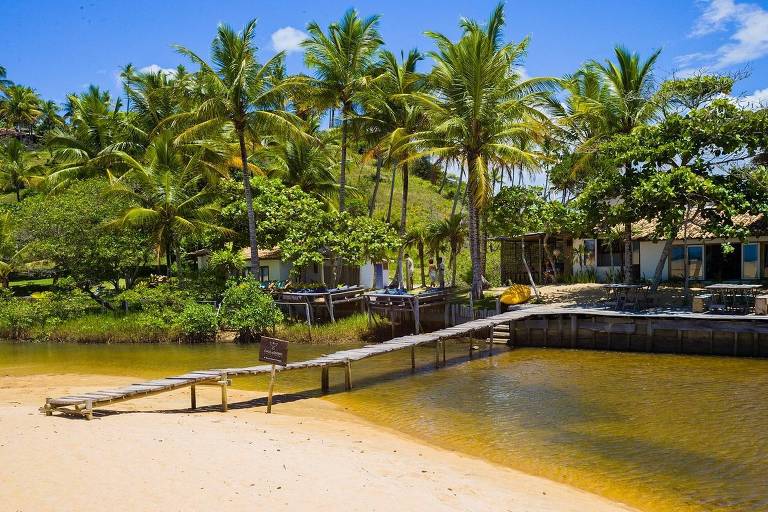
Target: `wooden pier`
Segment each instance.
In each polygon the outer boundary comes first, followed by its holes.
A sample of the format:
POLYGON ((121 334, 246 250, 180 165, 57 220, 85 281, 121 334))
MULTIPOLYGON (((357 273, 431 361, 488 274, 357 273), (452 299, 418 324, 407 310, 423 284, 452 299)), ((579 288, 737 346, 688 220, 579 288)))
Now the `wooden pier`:
MULTIPOLYGON (((464 323, 429 333, 402 336, 385 342, 337 352, 314 359, 289 363, 275 369, 279 372, 311 368, 321 368, 321 390, 328 392, 329 372, 332 367, 342 367, 345 372, 345 389, 352 389, 351 364, 356 361, 399 350, 410 350, 411 367, 415 370, 415 348, 432 344, 435 349, 435 367, 445 366, 445 340, 478 335, 487 339, 490 356, 495 343, 506 343, 512 346, 541 346, 619 350, 654 351, 654 344, 673 342, 670 348, 663 348, 657 351, 683 352, 683 343, 687 336, 702 349, 690 353, 714 353, 716 342, 721 343, 723 335, 729 340, 727 355, 768 355, 768 344, 761 342, 761 335, 768 335, 768 316, 702 314, 679 311, 620 312, 602 308, 565 305, 523 305, 497 315, 464 323), (603 338, 603 345, 598 344, 599 338, 603 338)), ((227 389, 233 377, 269 374, 274 370, 272 364, 246 367, 204 370, 135 384, 124 387, 47 399, 41 411, 50 416, 55 412, 78 415, 92 420, 94 408, 145 397, 186 387, 191 389, 191 408, 196 409, 196 386, 211 385, 221 387, 222 410, 227 411, 227 389)), ((473 349, 470 342, 470 356, 473 349)))

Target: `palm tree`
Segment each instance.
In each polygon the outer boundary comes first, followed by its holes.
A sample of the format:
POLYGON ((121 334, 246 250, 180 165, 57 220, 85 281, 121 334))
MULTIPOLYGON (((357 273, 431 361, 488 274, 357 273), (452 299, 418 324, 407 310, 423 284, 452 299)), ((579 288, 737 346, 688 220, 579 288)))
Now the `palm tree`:
POLYGON ((339 186, 339 210, 343 212, 345 207, 347 152, 349 121, 354 114, 354 106, 359 94, 368 86, 372 78, 376 52, 383 43, 377 30, 379 16, 372 16, 362 20, 354 9, 349 9, 340 21, 329 25, 327 33, 315 22, 310 23, 306 29, 310 37, 301 44, 305 49, 305 64, 315 71, 315 79, 311 82, 318 92, 318 100, 328 108, 334 109, 339 108, 341 113, 341 152, 339 186))
POLYGON ((219 210, 211 203, 215 197, 214 191, 202 184, 202 175, 194 160, 187 160, 175 142, 171 132, 163 132, 154 138, 140 159, 135 159, 126 153, 119 151, 112 152, 112 158, 121 160, 130 169, 118 178, 110 175, 110 194, 126 197, 136 202, 138 206, 129 207, 108 225, 115 227, 143 227, 149 229, 155 242, 158 257, 165 255, 167 266, 167 275, 170 276, 173 255, 181 235, 194 233, 206 228, 224 232, 229 231, 212 223, 219 210))
POLYGON ((105 173, 104 161, 114 151, 134 151, 138 147, 128 135, 133 130, 119 113, 121 103, 119 99, 113 102, 109 92, 103 92, 96 86, 90 86, 87 91, 79 95, 69 95, 64 107, 66 125, 61 128, 54 128, 49 135, 48 142, 56 169, 48 175, 47 180, 54 187, 63 187, 72 179, 92 176, 105 173))
POLYGON ((319 117, 313 117, 307 122, 306 135, 292 135, 281 140, 269 149, 269 155, 275 159, 279 167, 278 174, 286 185, 297 186, 307 193, 330 205, 338 189, 335 177, 332 171, 334 163, 333 153, 334 147, 329 141, 320 140, 319 123, 319 117))
POLYGON ((454 214, 437 223, 437 236, 446 242, 450 251, 449 268, 452 272, 451 286, 455 286, 456 281, 457 263, 457 256, 463 247, 467 237, 468 233, 465 217, 461 214, 454 214))
POLYGON ((624 234, 622 230, 617 227, 613 227, 605 232, 603 236, 603 245, 609 249, 611 272, 610 278, 611 282, 616 282, 614 259, 614 252, 613 248, 616 243, 624 238, 624 234))
POLYGON ((405 245, 411 247, 415 246, 417 248, 420 267, 421 280, 422 286, 426 286, 425 269, 424 261, 425 247, 428 243, 429 239, 429 232, 425 225, 411 227, 404 238, 405 245))
MULTIPOLYGON (((660 106, 652 100, 653 78, 653 68, 662 50, 658 50, 642 62, 638 53, 633 53, 621 46, 616 46, 614 50, 616 62, 606 60, 604 64, 593 60, 589 65, 597 71, 610 88, 611 93, 607 106, 615 124, 611 127, 613 133, 628 134, 637 127, 652 121, 660 106)), ((624 279, 627 284, 632 281, 632 223, 628 220, 624 225, 624 279)), ((625 165, 624 171, 626 184, 623 191, 624 201, 630 201, 632 165, 625 165)))
POLYGON ((10 85, 3 88, 4 97, 0 99, 0 120, 3 120, 21 132, 23 128, 27 128, 29 135, 32 135, 32 129, 38 119, 42 113, 40 109, 41 100, 35 91, 29 87, 18 85, 10 85))
POLYGON ((422 134, 420 143, 436 156, 457 156, 466 162, 469 200, 469 241, 472 264, 472 296, 477 299, 482 297, 483 276, 480 227, 481 213, 490 202, 490 189, 488 177, 488 164, 496 162, 510 162, 532 164, 540 158, 536 153, 520 149, 520 141, 542 131, 549 121, 539 108, 559 82, 555 79, 539 78, 523 80, 516 67, 527 46, 527 39, 518 44, 502 43, 502 30, 504 23, 503 5, 499 4, 484 27, 471 20, 461 20, 462 36, 456 43, 442 34, 427 32, 437 45, 437 51, 430 52, 435 64, 428 81, 435 94, 413 94, 413 98, 421 104, 427 113, 432 128, 422 134))
POLYGON ((7 79, 7 73, 6 69, 2 66, 0 66, 0 91, 2 91, 13 83, 12 81, 7 79))
MULTIPOLYGON (((382 73, 375 79, 375 90, 379 100, 370 102, 371 108, 379 114, 375 117, 382 123, 382 135, 376 146, 382 154, 385 161, 402 170, 402 189, 399 234, 401 238, 405 238, 407 227, 407 211, 409 184, 409 165, 415 153, 413 134, 426 128, 424 115, 418 105, 408 100, 412 94, 423 91, 424 87, 423 77, 416 72, 416 66, 422 57, 416 50, 411 50, 407 56, 401 55, 400 63, 392 52, 382 51, 379 67, 382 73)), ((404 245, 399 248, 396 277, 401 285, 403 276, 402 267, 404 245)))
POLYGON ((201 101, 194 110, 166 118, 166 122, 190 121, 192 126, 184 130, 177 138, 177 142, 187 141, 212 132, 232 129, 237 139, 248 219, 249 243, 251 252, 250 271, 255 276, 259 276, 259 263, 255 221, 246 136, 258 143, 264 135, 279 132, 299 132, 293 124, 297 119, 282 108, 281 96, 290 83, 288 80, 277 82, 271 76, 284 57, 283 51, 278 53, 263 65, 256 61, 256 48, 253 43, 256 20, 250 20, 239 33, 227 25, 219 25, 216 36, 211 45, 211 64, 183 46, 176 46, 177 50, 201 67, 197 77, 198 86, 202 92, 201 101))
POLYGON ((28 188, 35 182, 42 180, 43 168, 38 165, 31 165, 31 154, 26 151, 26 147, 21 141, 11 138, 0 145, 0 186, 7 191, 14 191, 17 202, 21 202, 21 190, 28 188))
POLYGON ((64 122, 59 112, 60 108, 58 104, 51 100, 40 103, 41 114, 38 121, 37 130, 39 136, 45 136, 47 133, 56 128, 60 128, 64 126, 64 122))

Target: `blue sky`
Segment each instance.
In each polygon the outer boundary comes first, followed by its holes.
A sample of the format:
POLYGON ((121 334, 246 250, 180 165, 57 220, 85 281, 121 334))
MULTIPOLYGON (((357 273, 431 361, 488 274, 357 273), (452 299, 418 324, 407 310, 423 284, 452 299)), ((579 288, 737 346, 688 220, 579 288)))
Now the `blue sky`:
MULTIPOLYGON (((239 28, 251 17, 259 20, 256 40, 263 58, 273 54, 275 45, 287 48, 289 72, 303 71, 302 55, 296 46, 308 21, 315 20, 323 26, 336 19, 349 7, 356 7, 362 15, 381 14, 380 30, 390 50, 431 49, 431 41, 422 34, 426 30, 442 32, 451 37, 459 36, 458 21, 462 16, 485 20, 496 2, 484 0, 398 1, 275 1, 271 0, 167 1, 38 0, 6 2, 0 22, 0 61, 13 81, 34 87, 47 99, 62 100, 66 93, 81 90, 91 83, 117 92, 116 74, 121 66, 131 62, 138 68, 153 66, 169 68, 186 61, 171 46, 180 43, 206 56, 217 24, 223 21, 239 28)), ((656 73, 659 80, 673 73, 703 68, 721 71, 748 69, 752 75, 738 84, 735 93, 768 102, 768 0, 548 0, 509 0, 506 4, 507 22, 506 37, 513 41, 529 35, 532 41, 524 66, 530 76, 558 76, 573 71, 586 60, 610 57, 613 44, 620 43, 645 55, 657 48, 664 49, 656 73)))

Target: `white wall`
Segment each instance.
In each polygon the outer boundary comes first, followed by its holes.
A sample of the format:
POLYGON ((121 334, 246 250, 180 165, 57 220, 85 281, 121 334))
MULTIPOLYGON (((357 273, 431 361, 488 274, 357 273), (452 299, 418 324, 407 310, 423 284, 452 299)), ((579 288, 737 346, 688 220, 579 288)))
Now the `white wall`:
POLYGON ((269 266, 269 279, 273 281, 289 279, 289 273, 292 266, 291 262, 283 262, 279 260, 274 260, 272 259, 268 260, 262 259, 260 262, 260 266, 269 266))
MULTIPOLYGON (((370 289, 374 284, 374 273, 375 275, 374 264, 369 261, 360 267, 360 285, 370 289)), ((383 269, 383 282, 385 286, 389 283, 389 278, 388 267, 385 265, 383 269)))
MULTIPOLYGON (((664 241, 655 242, 651 241, 640 241, 640 272, 641 278, 652 280, 660 257, 663 251, 664 245, 664 241)), ((662 273, 661 280, 663 281, 668 279, 668 271, 669 267, 667 261, 664 266, 662 273)))

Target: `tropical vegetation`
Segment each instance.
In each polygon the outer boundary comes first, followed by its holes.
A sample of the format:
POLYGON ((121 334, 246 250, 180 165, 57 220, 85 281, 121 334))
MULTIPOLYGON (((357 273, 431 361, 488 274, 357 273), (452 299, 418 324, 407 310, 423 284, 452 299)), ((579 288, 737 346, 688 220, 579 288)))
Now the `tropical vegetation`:
MULTIPOLYGON (((512 41, 504 37, 505 11, 499 4, 485 21, 461 19, 457 37, 426 31, 430 51, 388 49, 380 33, 378 15, 363 16, 352 8, 327 27, 311 22, 302 44, 306 74, 288 75, 283 52, 264 59, 255 44, 260 38, 255 20, 238 30, 222 23, 216 30, 207 56, 178 44, 180 64, 172 70, 140 71, 130 63, 120 70, 121 89, 112 93, 93 86, 67 95, 62 104, 44 100, 29 84, 14 83, 13 69, 0 67, 0 191, 0 282, 7 291, 0 308, 0 326, 9 334, 82 332, 100 341, 111 337, 92 328, 101 314, 168 333, 152 339, 210 339, 219 324, 236 330, 246 339, 283 321, 268 296, 259 292, 259 249, 277 248, 296 271, 331 260, 336 264, 322 284, 336 285, 340 265, 390 259, 396 286, 402 286, 404 252, 415 250, 421 283, 425 283, 425 259, 446 257, 450 285, 468 287, 474 299, 481 299, 487 285, 499 285, 497 237, 523 238, 526 233, 593 235, 613 253, 615 245, 624 244, 622 280, 630 280, 633 224, 652 222, 655 238, 667 239, 694 222, 720 236, 748 236, 736 220, 740 214, 767 214, 768 110, 744 106, 732 97, 735 77, 705 74, 659 80, 658 50, 645 56, 620 46, 561 77, 530 77, 522 70, 530 40, 512 41), (47 295, 25 300, 11 297, 34 291, 13 282, 31 276, 48 278, 47 295), (209 268, 197 270, 188 254, 210 253, 209 268), (58 300, 78 307, 54 312, 58 300), (224 303, 218 315, 205 303, 224 303)), ((668 243, 657 267, 662 270, 671 250, 668 243)), ((546 257, 557 276, 556 257, 547 249, 546 257)))

